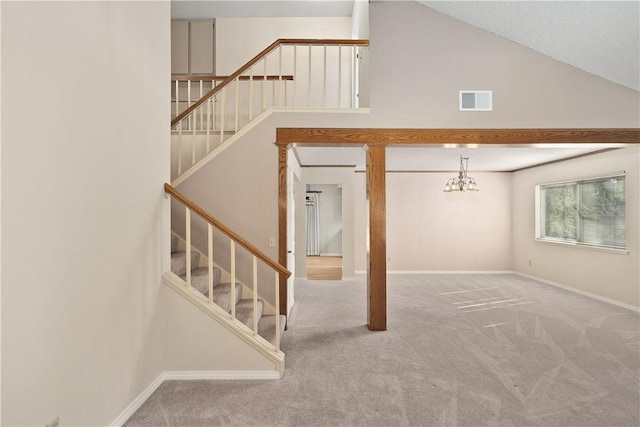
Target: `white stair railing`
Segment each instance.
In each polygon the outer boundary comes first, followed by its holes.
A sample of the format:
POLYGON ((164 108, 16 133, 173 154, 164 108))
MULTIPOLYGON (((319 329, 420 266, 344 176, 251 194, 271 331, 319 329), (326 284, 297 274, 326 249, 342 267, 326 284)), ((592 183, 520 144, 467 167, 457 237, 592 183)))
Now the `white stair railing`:
MULTIPOLYGON (((275 315, 275 325, 274 338, 272 342, 263 338, 262 345, 270 347, 273 352, 280 353, 280 305, 279 301, 280 285, 280 274, 287 278, 291 274, 286 268, 270 258, 255 247, 183 195, 170 185, 165 183, 165 192, 183 205, 185 210, 186 270, 186 280, 183 286, 192 292, 197 293, 196 289, 192 287, 191 274, 191 214, 195 213, 207 223, 208 271, 208 295, 207 304, 218 307, 213 300, 213 266, 214 252, 213 234, 214 229, 226 236, 229 240, 230 256, 229 260, 230 266, 230 311, 227 318, 236 324, 235 326, 256 338, 259 336, 258 326, 259 318, 258 300, 259 296, 258 281, 258 263, 260 262, 275 273, 274 301, 275 315), (236 245, 239 245, 246 250, 251 257, 252 271, 252 290, 253 294, 252 301, 253 311, 252 326, 248 327, 237 320, 235 307, 237 278, 236 273, 237 252, 236 245)), ((205 300, 204 295, 200 294, 202 299, 205 300)))
POLYGON ((249 124, 270 108, 336 109, 341 110, 358 108, 357 93, 357 62, 360 50, 368 47, 368 40, 302 39, 278 39, 235 72, 218 83, 220 77, 206 76, 176 76, 172 88, 173 112, 175 116, 171 122, 174 165, 172 175, 173 183, 200 161, 222 147, 249 124), (196 94, 201 95, 198 100, 192 101, 196 94), (186 91, 186 99, 181 95, 186 91), (207 93, 201 93, 210 87, 207 93))

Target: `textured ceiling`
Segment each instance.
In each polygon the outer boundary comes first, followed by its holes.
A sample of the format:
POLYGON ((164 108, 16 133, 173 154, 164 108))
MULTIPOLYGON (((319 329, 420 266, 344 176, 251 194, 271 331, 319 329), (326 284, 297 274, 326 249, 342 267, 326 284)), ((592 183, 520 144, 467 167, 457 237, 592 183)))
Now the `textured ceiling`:
MULTIPOLYGON (((560 61, 636 90, 640 90, 640 1, 437 1, 417 0, 422 4, 460 20, 486 30, 540 52, 560 61)), ((220 17, 309 17, 352 16, 353 0, 212 0, 206 1, 172 0, 172 19, 206 19, 220 17)), ((410 0, 390 0, 395 1, 414 1, 410 0)))
POLYGON ((636 90, 640 90, 640 1, 634 1, 427 1, 419 0, 422 4, 460 20, 491 32, 540 52, 560 61, 636 90))

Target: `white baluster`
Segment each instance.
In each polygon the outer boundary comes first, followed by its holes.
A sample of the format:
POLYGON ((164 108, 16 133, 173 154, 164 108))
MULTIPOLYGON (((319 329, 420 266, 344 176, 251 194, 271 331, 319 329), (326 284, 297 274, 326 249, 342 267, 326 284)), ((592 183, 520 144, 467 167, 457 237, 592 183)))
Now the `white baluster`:
MULTIPOLYGON (((191 81, 187 79, 187 107, 188 109, 191 105, 191 81)), ((193 118, 192 114, 190 114, 187 118, 189 125, 189 129, 191 129, 194 127, 193 118)))
POLYGON ((191 118, 192 116, 192 127, 191 150, 191 165, 195 164, 196 159, 196 153, 197 133, 196 129, 197 115, 197 111, 193 111, 190 115, 191 118))
POLYGON ((209 222, 208 227, 208 287, 208 295, 209 303, 213 305, 213 267, 214 263, 213 258, 213 231, 212 226, 209 222))
POLYGON ((239 95, 240 81, 240 77, 238 76, 235 80, 235 86, 236 84, 235 91, 235 133, 237 133, 239 129, 239 95))
POLYGON ((253 67, 250 67, 249 72, 249 122, 251 122, 253 117, 253 67))
POLYGON ((221 144, 224 140, 224 132, 226 123, 226 107, 227 93, 227 89, 225 86, 222 90, 222 94, 221 107, 220 116, 221 120, 220 127, 220 142, 221 144))
POLYGON ((342 45, 339 45, 338 48, 338 103, 337 107, 339 108, 341 107, 342 85, 342 71, 341 73, 342 65, 342 45))
POLYGON ((307 106, 310 107, 311 105, 311 96, 312 84, 311 77, 312 73, 311 69, 312 65, 312 47, 313 46, 309 45, 308 54, 308 93, 307 106))
POLYGON ((190 209, 187 207, 185 207, 185 219, 186 241, 186 283, 187 287, 191 288, 191 230, 190 209))
POLYGON ((354 46, 352 46, 352 57, 350 69, 351 76, 350 83, 350 91, 351 97, 350 95, 351 108, 353 108, 356 104, 355 100, 356 96, 355 91, 355 61, 357 61, 357 48, 354 46))
MULTIPOLYGON (((279 85, 279 100, 278 105, 280 106, 284 106, 284 100, 283 96, 285 92, 284 91, 284 86, 283 88, 284 83, 282 75, 283 74, 282 69, 282 45, 280 45, 279 48, 279 81, 278 79, 279 85)), ((275 101, 274 99, 274 103, 275 105, 275 101)))
POLYGON ((176 117, 179 113, 179 80, 176 80, 175 83, 175 115, 176 117))
MULTIPOLYGON (((202 128, 204 125, 204 120, 203 116, 204 112, 204 108, 201 106, 200 108, 199 106, 200 116, 200 125, 199 130, 203 130, 202 128)), ((202 98, 203 96, 203 80, 199 80, 199 95, 198 100, 202 98)))
POLYGON ((275 271, 275 329, 276 327, 275 335, 275 339, 276 351, 280 351, 280 306, 279 283, 279 272, 275 271))
POLYGON ((177 164, 177 176, 180 176, 182 173, 182 151, 183 147, 182 132, 182 128, 184 121, 184 119, 177 123, 178 129, 178 143, 177 164))
POLYGON ((261 84, 262 105, 262 109, 261 112, 264 112, 266 109, 266 92, 265 87, 267 76, 267 64, 266 57, 262 59, 264 64, 264 68, 263 77, 261 84))
POLYGON ((257 294, 258 296, 257 287, 257 257, 253 255, 253 325, 254 337, 258 332, 257 303, 258 304, 257 294))
POLYGON ((210 151, 211 126, 211 98, 206 101, 207 108, 207 112, 206 117, 207 115, 206 132, 206 153, 208 154, 210 151))
MULTIPOLYGON (((210 99, 212 106, 212 130, 215 131, 216 129, 216 99, 217 95, 212 96, 210 99)), ((214 81, 212 84, 213 88, 217 86, 217 82, 214 81)))
POLYGON ((294 109, 296 107, 297 99, 296 100, 297 92, 297 45, 293 45, 294 50, 293 57, 293 105, 294 109))
POLYGON ((231 318, 235 320, 236 306, 235 308, 236 293, 235 289, 236 281, 236 270, 235 247, 235 243, 232 239, 230 242, 230 253, 231 259, 230 257, 231 262, 230 266, 231 284, 230 296, 231 318))
POLYGON ((326 107, 327 84, 327 45, 324 45, 323 60, 323 90, 322 107, 326 107))

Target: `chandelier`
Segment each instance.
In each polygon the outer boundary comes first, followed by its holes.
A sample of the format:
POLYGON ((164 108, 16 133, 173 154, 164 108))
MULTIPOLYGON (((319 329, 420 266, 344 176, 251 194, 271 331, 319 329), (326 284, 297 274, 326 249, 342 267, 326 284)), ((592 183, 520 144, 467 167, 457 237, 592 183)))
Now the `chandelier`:
POLYGON ((461 191, 477 191, 479 190, 475 180, 467 175, 467 167, 469 158, 460 156, 460 170, 457 177, 453 177, 447 181, 444 188, 444 192, 461 191))

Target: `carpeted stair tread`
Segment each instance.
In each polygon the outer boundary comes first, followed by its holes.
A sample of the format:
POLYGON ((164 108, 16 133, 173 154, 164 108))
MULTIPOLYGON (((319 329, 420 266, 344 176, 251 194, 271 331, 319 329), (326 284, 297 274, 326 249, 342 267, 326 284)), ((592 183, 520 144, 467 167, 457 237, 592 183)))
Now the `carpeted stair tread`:
MULTIPOLYGON (((203 294, 207 294, 209 286, 208 267, 197 267, 192 269, 191 276, 191 286, 193 287, 203 294)), ((221 274, 221 270, 217 268, 213 268, 213 287, 217 286, 220 282, 221 274)), ((182 279, 186 281, 186 271, 181 277, 182 279)))
MULTIPOLYGON (((186 252, 182 251, 178 251, 171 254, 171 271, 177 275, 181 276, 185 275, 186 271, 186 252)), ((198 266, 200 254, 195 251, 191 251, 191 265, 192 269, 198 266)))
MULTIPOLYGON (((240 300, 236 306, 236 318, 244 324, 251 329, 253 329, 253 299, 244 299, 240 300)), ((257 304, 257 311, 258 323, 262 317, 263 309, 263 301, 258 299, 257 304)))
MULTIPOLYGON (((213 301, 225 311, 230 312, 231 308, 230 303, 231 295, 230 288, 230 283, 221 283, 213 288, 213 301)), ((241 299, 242 291, 242 285, 236 282, 235 289, 236 294, 235 297, 236 306, 241 299)), ((208 291, 204 293, 207 298, 208 296, 208 291)))
POLYGON ((171 235, 171 252, 175 252, 178 251, 179 240, 177 236, 173 235, 171 235))
MULTIPOLYGON (((275 315, 264 315, 260 320, 258 327, 258 334, 266 340, 275 346, 275 319, 276 319, 275 315)), ((285 329, 286 319, 286 315, 280 315, 280 321, 279 325, 280 331, 280 335, 281 337, 285 329)))

